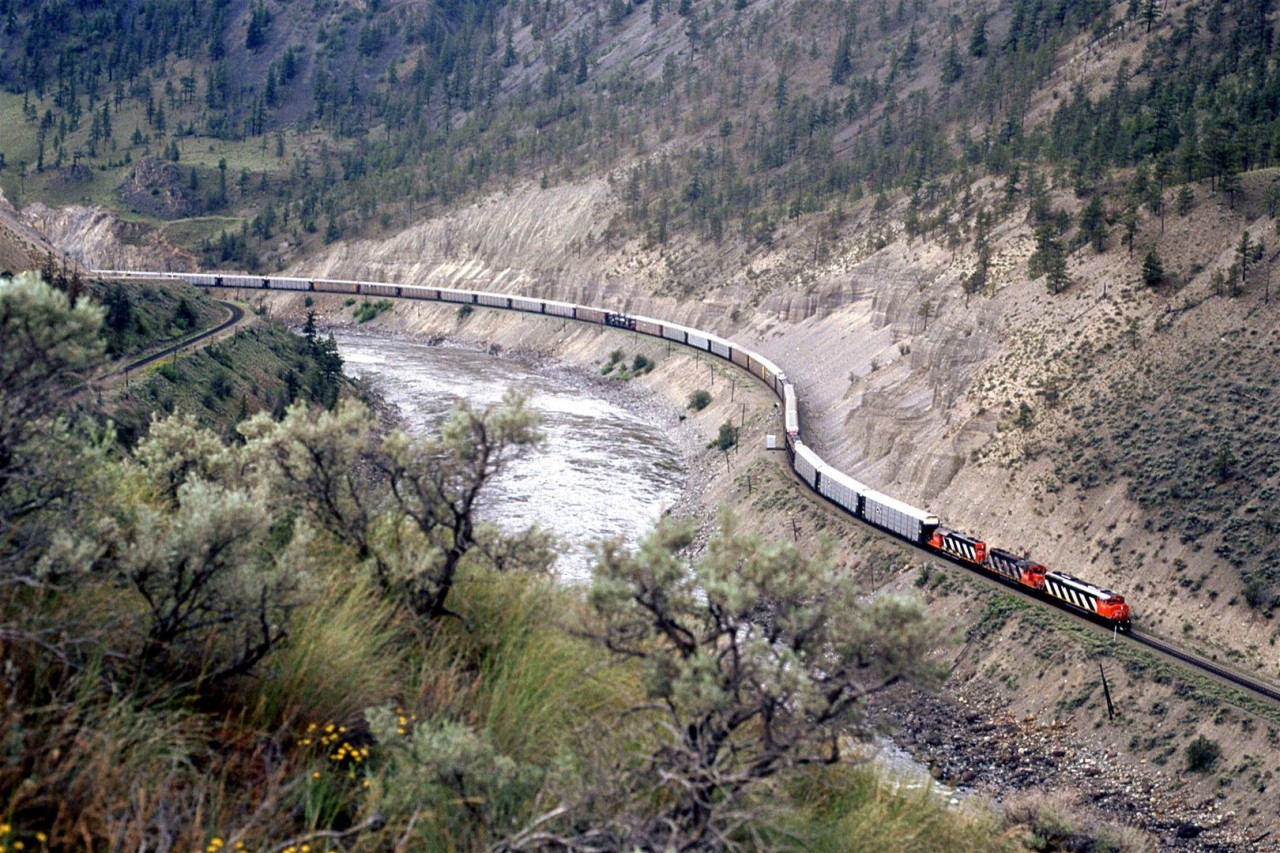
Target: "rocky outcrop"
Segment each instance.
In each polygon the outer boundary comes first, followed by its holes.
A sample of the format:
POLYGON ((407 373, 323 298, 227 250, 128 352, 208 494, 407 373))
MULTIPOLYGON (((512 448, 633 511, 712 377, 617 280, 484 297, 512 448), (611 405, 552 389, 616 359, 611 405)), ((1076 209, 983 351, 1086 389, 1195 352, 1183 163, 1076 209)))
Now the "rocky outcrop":
POLYGON ((75 206, 55 209, 36 203, 23 209, 22 216, 28 225, 42 233, 77 262, 95 269, 188 270, 196 268, 196 259, 188 253, 176 249, 165 241, 162 234, 143 224, 125 222, 104 209, 75 206))
POLYGON ((48 255, 53 255, 61 264, 62 252, 38 229, 31 227, 0 191, 0 273, 16 273, 42 267, 48 255))
POLYGON ((185 182, 181 171, 175 163, 153 157, 144 157, 137 161, 119 188, 120 197, 130 209, 140 214, 167 220, 188 217, 201 211, 201 203, 198 196, 185 182))

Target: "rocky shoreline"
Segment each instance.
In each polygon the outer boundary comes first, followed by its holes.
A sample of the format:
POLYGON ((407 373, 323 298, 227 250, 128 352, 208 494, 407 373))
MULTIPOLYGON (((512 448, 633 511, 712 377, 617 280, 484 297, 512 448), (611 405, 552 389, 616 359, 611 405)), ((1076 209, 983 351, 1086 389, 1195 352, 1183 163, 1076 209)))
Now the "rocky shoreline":
POLYGON ((1215 799, 1193 799, 1174 767, 1133 766, 1109 749, 1097 748, 1081 737, 1072 721, 1016 716, 1000 706, 994 694, 971 682, 935 695, 904 687, 876 706, 877 713, 890 728, 892 739, 930 769, 935 778, 949 785, 961 785, 996 804, 1006 804, 1032 792, 1066 805, 1079 822, 1128 826, 1147 834, 1158 849, 1206 853, 1231 853, 1235 851, 1274 851, 1280 848, 1280 835, 1262 822, 1222 810, 1215 799))

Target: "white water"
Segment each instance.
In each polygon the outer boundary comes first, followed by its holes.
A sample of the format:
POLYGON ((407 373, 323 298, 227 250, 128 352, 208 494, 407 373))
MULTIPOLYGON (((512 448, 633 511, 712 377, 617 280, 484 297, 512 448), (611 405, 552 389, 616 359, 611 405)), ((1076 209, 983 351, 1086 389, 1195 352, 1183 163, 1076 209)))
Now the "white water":
POLYGON ((555 566, 565 580, 582 581, 589 578, 592 559, 590 543, 616 536, 635 544, 679 497, 684 484, 682 459, 661 428, 625 407, 601 398, 580 376, 557 368, 539 369, 512 358, 500 357, 469 348, 337 333, 336 340, 348 374, 373 382, 389 402, 398 407, 409 429, 425 434, 434 430, 460 400, 478 409, 498 403, 510 386, 524 393, 531 408, 541 414, 546 446, 519 459, 490 486, 482 515, 509 530, 519 530, 535 523, 556 533, 566 548, 555 566))

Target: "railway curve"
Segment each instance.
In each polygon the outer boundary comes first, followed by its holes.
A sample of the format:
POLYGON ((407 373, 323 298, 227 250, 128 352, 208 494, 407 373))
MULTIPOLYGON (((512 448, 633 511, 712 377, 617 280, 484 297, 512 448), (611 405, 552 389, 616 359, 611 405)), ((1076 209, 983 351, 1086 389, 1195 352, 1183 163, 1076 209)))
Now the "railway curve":
MULTIPOLYGON (((969 569, 1031 597, 1094 622, 1102 623, 1135 642, 1239 687, 1273 703, 1280 704, 1280 688, 1234 671, 1131 627, 1129 606, 1124 597, 1068 574, 1037 564, 1027 556, 989 547, 978 538, 944 527, 937 515, 892 498, 828 465, 801 440, 799 410, 795 387, 775 362, 724 337, 659 319, 537 297, 419 285, 222 272, 177 272, 96 270, 99 277, 163 281, 180 280, 199 287, 244 290, 299 291, 427 301, 513 311, 587 323, 644 334, 717 356, 751 374, 777 395, 782 405, 784 442, 794 473, 815 493, 846 514, 941 559, 969 569)), ((240 321, 235 315, 225 324, 179 346, 187 346, 240 321)), ((142 366, 173 351, 173 347, 128 366, 142 366)))
POLYGON ((131 371, 145 367, 183 349, 202 343, 233 327, 242 321, 245 315, 244 309, 232 302, 214 300, 229 312, 226 320, 214 327, 119 367, 104 378, 111 380, 131 371))

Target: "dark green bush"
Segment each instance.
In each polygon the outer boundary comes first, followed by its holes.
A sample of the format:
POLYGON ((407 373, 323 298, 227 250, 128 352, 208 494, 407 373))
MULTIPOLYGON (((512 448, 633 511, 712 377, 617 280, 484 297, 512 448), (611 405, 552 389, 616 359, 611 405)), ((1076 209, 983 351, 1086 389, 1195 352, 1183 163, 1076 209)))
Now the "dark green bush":
POLYGON ((1221 747, 1217 742, 1200 735, 1188 745, 1185 750, 1187 769, 1192 772, 1205 773, 1212 769, 1221 756, 1221 747))

